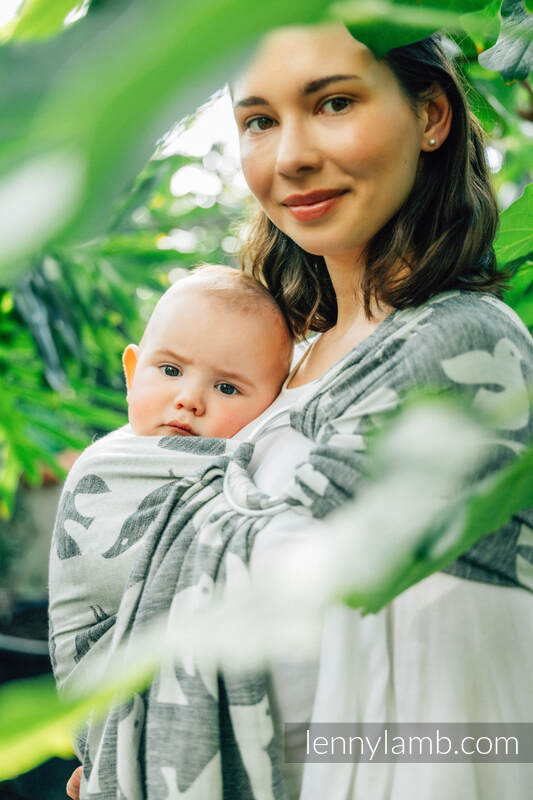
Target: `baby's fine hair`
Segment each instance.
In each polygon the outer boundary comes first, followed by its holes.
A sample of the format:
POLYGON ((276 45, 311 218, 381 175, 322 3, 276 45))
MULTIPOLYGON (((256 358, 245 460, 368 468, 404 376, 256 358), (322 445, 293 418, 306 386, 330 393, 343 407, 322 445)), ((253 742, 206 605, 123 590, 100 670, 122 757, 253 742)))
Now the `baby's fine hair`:
POLYGON ((227 304, 228 309, 245 313, 259 314, 270 313, 270 319, 274 315, 286 332, 288 341, 293 342, 286 320, 280 307, 267 288, 252 276, 238 269, 218 264, 204 263, 190 270, 188 275, 179 279, 168 288, 155 306, 141 341, 141 347, 151 320, 160 305, 165 303, 187 286, 196 287, 204 293, 220 300, 227 304))
POLYGON ((227 302, 234 310, 248 311, 256 313, 262 311, 266 306, 283 320, 283 314, 278 304, 268 289, 255 278, 240 270, 225 265, 206 263, 193 268, 188 276, 182 280, 193 281, 204 291, 227 302))

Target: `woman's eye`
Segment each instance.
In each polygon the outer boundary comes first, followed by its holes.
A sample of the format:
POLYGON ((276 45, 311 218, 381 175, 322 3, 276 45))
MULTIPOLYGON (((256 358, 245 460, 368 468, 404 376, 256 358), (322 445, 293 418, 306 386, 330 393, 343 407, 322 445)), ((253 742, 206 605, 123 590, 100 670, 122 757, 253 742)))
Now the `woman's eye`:
POLYGON ((164 375, 171 377, 176 377, 180 375, 181 371, 176 366, 166 364, 161 366, 160 368, 164 375))
POLYGON ((239 394, 239 390, 234 386, 228 383, 221 383, 217 384, 215 388, 222 393, 226 395, 232 395, 239 394))
POLYGON ((322 110, 325 110, 329 113, 333 112, 334 114, 346 110, 349 106, 353 104, 353 100, 346 97, 338 96, 329 99, 324 102, 321 107, 322 110), (329 106, 329 109, 325 108, 329 106))
POLYGON ((245 130, 250 130, 255 133, 264 131, 269 130, 271 125, 274 122, 270 118, 263 116, 259 117, 256 117, 246 121, 244 124, 245 130), (252 127, 255 125, 257 127, 252 127))

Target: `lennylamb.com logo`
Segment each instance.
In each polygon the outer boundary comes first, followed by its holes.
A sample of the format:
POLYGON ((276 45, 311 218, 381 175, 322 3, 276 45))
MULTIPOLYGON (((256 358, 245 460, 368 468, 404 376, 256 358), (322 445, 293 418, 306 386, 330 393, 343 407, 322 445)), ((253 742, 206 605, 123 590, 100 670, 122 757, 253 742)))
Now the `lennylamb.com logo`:
POLYGON ((338 723, 314 723, 306 725, 289 723, 285 725, 286 760, 290 762, 338 763, 345 762, 373 762, 380 763, 395 762, 416 763, 499 762, 524 763, 533 761, 533 723, 370 723, 360 724, 338 723), (299 748, 288 747, 287 742, 300 741, 299 748))

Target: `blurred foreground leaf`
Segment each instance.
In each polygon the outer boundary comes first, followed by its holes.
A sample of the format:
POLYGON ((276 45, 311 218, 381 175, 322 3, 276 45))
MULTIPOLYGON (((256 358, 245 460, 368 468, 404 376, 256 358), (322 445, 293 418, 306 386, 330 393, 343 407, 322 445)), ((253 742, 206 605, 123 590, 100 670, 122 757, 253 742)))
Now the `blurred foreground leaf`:
POLYGON ((500 28, 500 20, 499 11, 502 0, 492 0, 484 8, 461 16, 461 23, 462 27, 471 38, 475 45, 477 54, 481 52, 494 44, 497 39, 500 28))
MULTIPOLYGON (((0 729, 0 780, 6 780, 31 769, 54 755, 66 758, 72 757, 72 742, 75 729, 81 725, 91 713, 104 713, 112 702, 119 702, 148 685, 156 664, 156 654, 147 658, 140 655, 134 666, 130 665, 120 677, 113 676, 85 696, 59 698, 54 680, 48 677, 11 682, 0 687, 0 718, 2 722, 0 729)), ((147 640, 151 645, 146 652, 159 653, 151 633, 147 640)))
POLYGON ((0 780, 8 779, 28 770, 53 756, 70 757, 72 753, 72 746, 69 739, 72 727, 77 718, 72 704, 63 704, 59 701, 54 681, 48 677, 12 682, 0 687, 0 713, 2 721, 0 732, 0 780))
POLYGON ((11 33, 12 38, 21 40, 46 37, 56 33, 63 25, 65 18, 70 11, 80 3, 75 0, 25 0, 18 14, 11 33))
MULTIPOLYGON (((332 4, 332 13, 346 24, 354 37, 365 43, 379 58, 392 48, 407 45, 429 36, 439 30, 458 30, 462 28, 461 18, 464 13, 479 11, 487 5, 488 0, 427 0, 422 4, 416 0, 352 0, 332 4)), ((477 16, 470 19, 470 29, 480 36, 493 25, 489 17, 477 16)))
POLYGON ((257 37, 273 26, 316 21, 325 15, 328 0, 275 0, 251 5, 245 0, 184 0, 178 5, 172 0, 154 0, 149 8, 140 0, 119 0, 101 5, 54 40, 38 45, 10 43, 1 49, 0 56, 10 76, 10 90, 0 98, 0 116, 10 122, 0 132, 0 252, 5 279, 22 266, 21 258, 53 240, 78 240, 102 231, 111 217, 115 203, 152 154, 156 140, 177 121, 230 78, 257 37))
POLYGON ((364 613, 376 613, 402 592, 423 579, 447 566, 484 536, 501 528, 515 514, 533 507, 533 444, 506 468, 490 478, 450 509, 444 520, 419 540, 415 549, 406 558, 387 585, 379 587, 371 596, 354 593, 344 598, 348 605, 362 609, 364 613))

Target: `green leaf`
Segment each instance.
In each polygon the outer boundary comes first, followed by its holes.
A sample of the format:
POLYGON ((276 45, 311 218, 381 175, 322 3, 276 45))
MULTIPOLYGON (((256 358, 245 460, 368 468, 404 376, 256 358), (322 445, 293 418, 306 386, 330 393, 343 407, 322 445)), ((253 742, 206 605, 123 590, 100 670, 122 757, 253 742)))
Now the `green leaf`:
MULTIPOLYGON (((486 5, 487 0, 428 0, 422 5, 415 0, 399 2, 395 0, 348 0, 348 2, 334 3, 331 8, 332 15, 346 24, 354 37, 368 46, 378 57, 382 57, 390 49, 412 43, 428 36, 441 29, 450 30, 462 29, 461 18, 463 14, 479 10, 486 5)), ((483 18, 477 18, 470 21, 471 27, 481 34, 491 23, 483 18)))
POLYGON ((163 262, 176 261, 177 255, 175 251, 170 249, 167 250, 158 248, 157 243, 162 234, 158 233, 150 233, 140 232, 139 234, 129 235, 119 235, 111 237, 102 241, 99 246, 99 250, 102 255, 113 255, 118 254, 129 257, 152 262, 163 262))
POLYGON ((21 40, 45 38, 54 34, 62 28, 64 20, 68 13, 80 3, 73 0, 25 0, 17 18, 11 34, 12 38, 21 40))
POLYGON ((83 694, 59 698, 53 679, 46 677, 11 682, 0 687, 0 780, 9 779, 36 766, 54 755, 65 757, 72 755, 72 738, 74 730, 86 720, 90 713, 100 714, 105 712, 113 702, 119 702, 148 685, 158 662, 162 657, 161 632, 157 629, 147 631, 143 640, 147 645, 143 653, 136 651, 135 660, 124 667, 124 656, 120 652, 114 660, 115 671, 108 671, 105 681, 99 681, 83 694))
POLYGON ((8 779, 28 770, 56 754, 66 758, 72 755, 70 736, 73 725, 78 718, 73 712, 74 703, 61 703, 58 698, 54 682, 50 677, 8 683, 0 689, 0 713, 2 720, 0 735, 0 780, 8 779))
POLYGON ((515 303, 533 287, 533 261, 525 261, 513 276, 512 280, 511 287, 506 293, 504 298, 505 302, 515 308, 515 303))
POLYGON ((509 304, 521 318, 525 325, 529 328, 533 328, 533 261, 526 261, 520 267, 512 279, 511 287, 506 293, 504 298, 505 302, 509 304))
POLYGON ((467 14, 461 15, 461 24, 466 33, 470 36, 475 45, 477 53, 479 53, 491 46, 496 42, 500 28, 500 18, 499 13, 501 0, 492 0, 484 9, 467 14))
POLYGON ((495 250, 498 263, 502 268, 508 263, 526 259, 533 251, 533 183, 526 187, 522 196, 500 215, 500 226, 495 242, 495 250))
POLYGON ((156 142, 173 124, 226 82, 249 53, 250 45, 267 30, 278 25, 319 21, 327 11, 330 0, 275 0, 252 4, 243 0, 152 0, 148 14, 144 0, 117 1, 100 6, 53 41, 20 49, 2 47, 3 67, 10 75, 10 91, 0 95, 0 116, 9 122, 0 133, 0 209, 6 233, 0 245, 0 261, 11 275, 22 268, 24 257, 52 241, 80 240, 103 231, 112 217, 114 205, 152 154, 156 142), (25 227, 9 222, 24 217, 25 227), (32 202, 28 205, 28 186, 32 186, 32 202))
POLYGON ((487 69, 499 72, 506 82, 517 80, 525 80, 533 67, 533 17, 529 15, 522 0, 503 0, 500 12, 501 18, 501 27, 499 36, 495 45, 481 54, 478 61, 487 69))
POLYGON ((26 417, 30 435, 34 432, 30 428, 37 428, 47 433, 52 439, 64 447, 68 447, 81 451, 91 442, 87 435, 83 436, 61 429, 56 425, 43 419, 38 418, 35 414, 28 413, 26 417))
POLYGON ((22 466, 16 455, 13 446, 8 443, 3 443, 0 447, 0 518, 9 519, 13 513, 14 501, 19 480, 23 470, 22 466))
POLYGON ((470 108, 479 120, 485 131, 489 134, 493 132, 496 126, 502 122, 501 117, 496 111, 484 94, 477 89, 478 88, 471 83, 464 87, 470 108))

